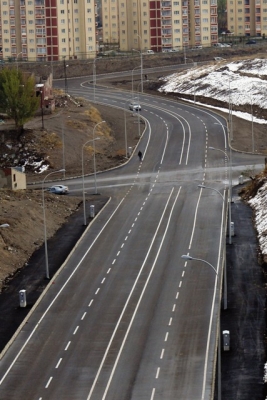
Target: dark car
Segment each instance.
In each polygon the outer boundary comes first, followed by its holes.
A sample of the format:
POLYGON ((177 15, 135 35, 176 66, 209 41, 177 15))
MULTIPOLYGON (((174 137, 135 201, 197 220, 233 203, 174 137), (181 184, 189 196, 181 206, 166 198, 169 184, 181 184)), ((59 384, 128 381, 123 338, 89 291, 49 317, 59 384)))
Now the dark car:
POLYGON ((246 43, 246 45, 250 45, 258 43, 255 41, 257 40, 248 40, 246 43))

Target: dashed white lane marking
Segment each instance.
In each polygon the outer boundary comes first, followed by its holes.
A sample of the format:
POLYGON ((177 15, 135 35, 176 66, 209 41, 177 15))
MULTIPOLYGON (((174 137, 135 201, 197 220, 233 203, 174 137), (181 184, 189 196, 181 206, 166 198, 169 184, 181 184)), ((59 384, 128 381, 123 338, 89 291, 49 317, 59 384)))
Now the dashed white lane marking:
POLYGON ((55 367, 57 370, 59 366, 62 360, 62 359, 61 357, 55 367))
POLYGON ((131 232, 131 228, 128 232, 129 235, 131 232))
POLYGON ((166 342, 168 339, 169 332, 166 332, 164 341, 166 342))
POLYGON ((177 300, 179 296, 179 292, 177 292, 176 294, 176 298, 177 300))
POLYGON ((85 317, 87 313, 88 312, 84 312, 83 317, 82 315, 81 320, 84 320, 85 317))
POLYGON ((76 334, 79 328, 79 326, 77 326, 74 331, 73 334, 74 336, 76 334))
POLYGON ((120 252, 119 250, 117 253, 117 256, 119 256, 120 252))
POLYGON ((88 305, 89 308, 92 304, 93 302, 93 298, 88 305))
POLYGON ((98 288, 95 293, 96 296, 98 292, 99 292, 100 288, 98 288))
POLYGON ((160 371, 160 367, 158 367, 157 370, 155 378, 158 379, 160 371))
POLYGON ((172 310, 172 312, 174 312, 176 308, 176 304, 174 304, 172 310))
POLYGON ((71 343, 71 342, 70 340, 64 350, 67 351, 71 343))
POLYGON ((112 263, 112 266, 116 261, 116 259, 114 259, 112 263))
POLYGON ((154 398, 155 392, 155 388, 153 388, 152 391, 150 399, 151 400, 155 399, 154 398))
POLYGON ((170 318, 168 325, 171 326, 172 322, 172 318, 170 318))
POLYGON ((104 277, 101 282, 101 284, 103 284, 106 278, 104 277))
POLYGON ((125 247, 124 246, 124 243, 122 243, 121 248, 125 247))
POLYGON ((164 355, 164 353, 165 349, 162 349, 160 357, 160 359, 163 359, 164 355))
POLYGON ((107 272, 108 275, 111 270, 111 268, 109 268, 107 272))
POLYGON ((179 285, 179 289, 182 285, 182 281, 180 281, 179 285))
POLYGON ((125 241, 127 241, 128 237, 127 235, 125 238, 125 241))
POLYGON ((46 388, 48 388, 53 378, 54 377, 50 377, 45 387, 46 388))
POLYGON ((184 277, 185 271, 182 272, 182 277, 184 277))

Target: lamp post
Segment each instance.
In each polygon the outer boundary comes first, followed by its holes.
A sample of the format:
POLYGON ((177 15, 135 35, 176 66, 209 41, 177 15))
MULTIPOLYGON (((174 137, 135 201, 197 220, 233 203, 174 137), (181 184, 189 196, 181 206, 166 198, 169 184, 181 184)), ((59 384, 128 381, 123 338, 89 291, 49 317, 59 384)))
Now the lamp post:
POLYGON ((87 225, 86 220, 86 215, 85 198, 85 191, 84 174, 84 149, 86 145, 90 142, 95 142, 93 141, 98 140, 101 139, 97 137, 97 138, 86 141, 82 147, 82 176, 83 194, 83 205, 84 219, 84 223, 85 227, 87 225))
POLYGON ((94 153, 93 158, 94 162, 93 160, 94 168, 94 177, 95 189, 95 193, 94 193, 95 195, 98 194, 97 190, 96 173, 96 166, 95 149, 95 131, 97 127, 98 126, 103 123, 105 123, 105 120, 102 121, 96 124, 93 130, 93 147, 94 153))
POLYGON ((126 100, 124 104, 124 126, 125 142, 125 156, 127 160, 128 156, 128 152, 127 135, 127 129, 126 112, 126 103, 128 103, 128 100, 126 100))
POLYGON ((140 40, 140 51, 141 67, 141 83, 142 81, 141 87, 141 91, 143 94, 143 63, 142 48, 142 38, 141 36, 137 34, 137 36, 140 40))
POLYGON ((94 87, 93 96, 93 100, 95 104, 95 98, 96 82, 96 57, 93 62, 93 89, 94 87))
POLYGON ((44 188, 44 184, 47 177, 53 174, 61 172, 65 172, 64 168, 59 170, 51 172, 44 177, 42 184, 42 202, 43 212, 44 230, 44 238, 45 252, 45 256, 46 274, 46 278, 49 279, 50 279, 49 272, 48 253, 47 244, 47 239, 46 220, 45 205, 44 188))
POLYGON ((65 94, 69 93, 68 92, 68 88, 67 77, 67 70, 66 72, 68 65, 66 65, 66 63, 65 56, 63 60, 64 72, 65 88, 65 94))
POLYGON ((143 62, 142 55, 142 51, 141 51, 134 49, 132 50, 139 53, 140 53, 140 64, 141 62, 140 67, 140 79, 142 83, 142 94, 143 92, 143 62))
POLYGON ((18 73, 18 56, 24 53, 21 52, 17 54, 16 57, 17 71, 18 73))
MULTIPOLYGON (((219 312, 218 335, 218 343, 217 347, 218 355, 218 362, 217 366, 218 374, 218 400, 221 400, 221 346, 220 319, 220 314, 219 312)), ((192 257, 189 255, 182 255, 181 258, 186 260, 188 261, 192 260, 195 261, 199 261, 204 263, 211 267, 214 272, 215 272, 217 278, 218 274, 217 271, 213 265, 207 261, 199 258, 192 257)))
POLYGON ((228 161, 228 183, 229 187, 228 196, 228 201, 229 229, 229 244, 232 244, 231 225, 232 221, 231 202, 232 204, 232 159, 229 158, 227 152, 220 149, 218 149, 214 147, 209 147, 210 150, 214 150, 219 151, 224 154, 228 161))
MULTIPOLYGON (((227 276, 226 263, 226 259, 225 257, 224 274, 224 309, 227 309, 227 276)), ((203 185, 198 185, 199 188, 204 189, 209 189, 214 191, 218 193, 221 197, 224 202, 224 198, 223 196, 217 189, 203 185)), ((231 221, 229 224, 229 245, 231 238, 230 240, 231 233, 230 228, 231 230, 231 221)), ((226 220, 224 224, 225 228, 225 232, 226 230, 226 220)), ((232 205, 228 204, 229 207, 232 205)), ((229 220, 230 222, 230 217, 229 220)))
POLYGON ((43 92, 44 94, 43 90, 40 91, 41 97, 41 114, 42 124, 42 128, 40 129, 44 130, 44 120, 43 105, 43 92))
POLYGON ((133 93, 134 91, 133 88, 134 90, 133 85, 133 80, 134 70, 142 67, 138 66, 136 67, 132 70, 132 101, 133 99, 133 93))

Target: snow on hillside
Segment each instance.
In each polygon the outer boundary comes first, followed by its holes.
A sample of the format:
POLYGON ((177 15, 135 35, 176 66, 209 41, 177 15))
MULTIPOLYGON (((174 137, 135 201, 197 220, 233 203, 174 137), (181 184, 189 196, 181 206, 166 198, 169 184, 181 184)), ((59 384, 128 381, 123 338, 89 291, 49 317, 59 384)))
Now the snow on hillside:
MULTIPOLYGON (((207 98, 212 98, 230 104, 243 105, 247 104, 252 105, 256 105, 267 110, 267 59, 256 59, 234 61, 230 63, 222 62, 208 66, 195 67, 182 72, 172 74, 162 79, 163 84, 159 90, 160 92, 185 94, 189 95, 203 96, 207 98)), ((251 119, 251 114, 238 112, 233 111, 233 115, 249 120, 251 119)), ((253 116, 254 123, 267 123, 267 121, 253 116)), ((228 109, 219 109, 228 113, 228 109)))

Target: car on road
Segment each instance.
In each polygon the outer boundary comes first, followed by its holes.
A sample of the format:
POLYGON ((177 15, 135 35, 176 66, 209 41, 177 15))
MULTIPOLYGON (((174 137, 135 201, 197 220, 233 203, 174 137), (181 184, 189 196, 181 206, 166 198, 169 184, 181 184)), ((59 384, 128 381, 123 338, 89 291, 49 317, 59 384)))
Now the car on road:
POLYGON ((48 188, 48 191, 51 193, 62 195, 70 193, 69 192, 69 190, 67 186, 63 185, 53 185, 53 186, 48 188))
POLYGON ((133 111, 141 111, 141 105, 137 103, 130 103, 129 105, 129 109, 133 111))
POLYGON ((214 57, 214 60, 218 62, 221 61, 225 61, 225 59, 221 57, 214 57))
POLYGON ((251 40, 253 39, 249 40, 246 42, 246 45, 250 45, 258 43, 255 41, 257 40, 251 40))

